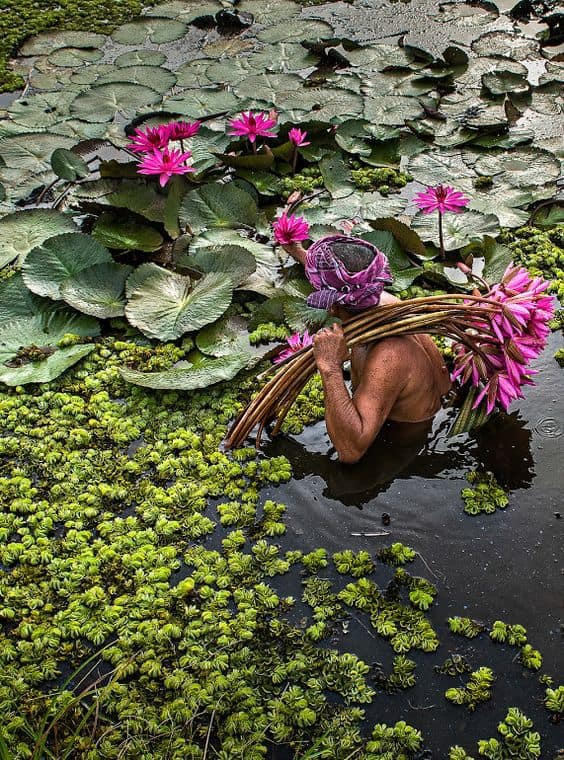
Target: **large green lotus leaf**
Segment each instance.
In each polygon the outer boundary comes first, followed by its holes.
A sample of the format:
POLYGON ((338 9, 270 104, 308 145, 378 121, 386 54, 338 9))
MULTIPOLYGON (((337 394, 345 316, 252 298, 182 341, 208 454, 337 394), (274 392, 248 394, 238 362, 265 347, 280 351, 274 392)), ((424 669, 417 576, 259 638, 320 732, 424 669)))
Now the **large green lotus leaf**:
POLYGON ((424 184, 430 186, 441 184, 455 184, 460 179, 473 177, 475 172, 463 161, 461 152, 447 151, 441 152, 435 151, 431 153, 421 153, 410 158, 407 164, 407 170, 415 179, 424 184))
POLYGON ((122 82, 126 81, 132 84, 142 85, 163 94, 172 88, 176 82, 176 77, 174 73, 168 69, 159 66, 149 65, 134 65, 126 67, 117 68, 99 77, 96 83, 101 85, 113 82, 122 82))
POLYGON ((31 292, 26 286, 20 272, 17 272, 11 276, 0 280, 0 325, 19 317, 28 317, 39 312, 41 308, 46 302, 31 292))
POLYGON ((100 85, 96 85, 76 96, 72 102, 70 108, 71 113, 84 120, 97 122, 111 120, 118 113, 128 117, 133 117, 143 106, 157 104, 161 99, 161 94, 146 86, 124 82, 114 82, 100 85))
POLYGON ((204 354, 214 357, 220 357, 234 355, 238 353, 250 353, 252 349, 250 344, 246 321, 242 318, 227 313, 224 317, 199 331, 195 340, 197 348, 204 354))
POLYGON ((141 49, 123 53, 115 59, 114 64, 119 67, 128 67, 141 65, 160 66, 166 62, 167 58, 165 54, 159 51, 153 50, 147 50, 141 49))
POLYGON ((394 275, 401 270, 407 269, 412 266, 412 262, 406 254, 392 233, 387 230, 377 230, 368 233, 364 233, 360 236, 374 245, 385 254, 388 259, 392 273, 394 275))
POLYGON ((125 315, 125 300, 124 295, 125 281, 132 271, 132 267, 114 263, 105 262, 89 267, 62 282, 60 289, 61 297, 71 306, 83 313, 103 319, 125 315))
POLYGON ((209 65, 206 70, 206 76, 211 84, 225 84, 236 85, 247 78, 252 75, 257 75, 260 70, 255 67, 249 57, 242 57, 232 60, 220 60, 209 65))
POLYGON ((233 93, 226 90, 207 88, 189 90, 180 95, 164 98, 162 106, 164 110, 193 118, 200 118, 204 115, 220 113, 227 111, 234 111, 238 109, 239 101, 233 93))
POLYGON ((523 148, 507 153, 484 155, 476 161, 474 168, 479 175, 492 176, 501 183, 506 183, 514 187, 525 187, 543 185, 554 181, 560 176, 560 169, 559 162, 549 152, 523 148))
POLYGON ((345 55, 351 66, 360 68, 364 71, 383 71, 389 68, 409 70, 413 67, 414 57, 412 53, 406 49, 395 44, 375 44, 369 46, 361 47, 345 51, 345 55))
POLYGON ((349 167, 339 152, 335 152, 322 159, 319 163, 319 168, 321 172, 325 186, 329 191, 333 198, 343 198, 355 192, 355 186, 352 180, 351 172, 349 167))
POLYGON ((51 157, 51 166, 57 177, 74 182, 78 179, 87 177, 90 173, 90 169, 84 160, 77 154, 69 150, 62 148, 57 148, 53 153, 51 157))
POLYGON ((195 283, 189 278, 166 270, 153 264, 145 264, 134 273, 136 287, 131 293, 125 310, 128 321, 148 336, 161 340, 175 340, 187 332, 194 331, 216 320, 223 315, 231 303, 233 290, 231 280, 227 275, 215 272, 205 275, 195 283))
POLYGON ((151 221, 163 222, 166 197, 158 192, 154 184, 149 184, 139 180, 124 179, 120 181, 115 191, 105 195, 104 202, 112 206, 125 208, 143 216, 151 221))
POLYGON ((195 88, 208 87, 214 84, 209 78, 207 72, 209 66, 214 62, 210 59, 197 59, 189 61, 176 70, 177 82, 177 87, 190 88, 195 88))
POLYGON ((539 86, 556 83, 560 84, 564 83, 564 67, 557 63, 546 62, 545 67, 545 71, 541 75, 539 79, 539 86))
POLYGON ((257 264, 253 254, 241 246, 231 245, 213 246, 196 250, 185 262, 192 265, 200 271, 205 273, 214 272, 221 272, 230 277, 234 288, 241 286, 257 269, 257 264))
POLYGON ((70 104, 75 94, 71 89, 62 91, 39 93, 15 101, 8 110, 9 115, 15 123, 33 130, 42 130, 68 117, 70 104))
POLYGON ((478 211, 485 214, 493 213, 498 219, 501 227, 518 227, 526 224, 530 216, 529 212, 517 206, 524 206, 528 205, 526 199, 530 198, 529 194, 521 193, 513 188, 506 188, 504 185, 501 190, 493 190, 489 193, 485 193, 479 192, 474 195, 468 208, 474 211, 478 211), (512 195, 516 192, 522 197, 523 203, 518 203, 518 198, 515 206, 512 205, 512 195))
POLYGON ((264 73, 253 76, 249 76, 236 84, 235 87, 236 94, 240 97, 263 101, 275 106, 279 104, 279 99, 285 93, 291 93, 301 89, 303 84, 303 79, 296 74, 270 73, 264 73))
POLYGON ((301 11, 300 7, 290 0, 243 0, 237 5, 237 9, 242 12, 252 13, 255 23, 267 26, 271 26, 300 16, 301 11))
POLYGON ((340 124, 335 134, 335 139, 338 145, 344 150, 355 155, 366 156, 370 155, 372 149, 369 143, 370 134, 365 130, 369 123, 363 119, 350 119, 340 124))
POLYGON ((270 26, 260 31, 257 36, 258 40, 265 43, 272 43, 296 41, 296 42, 309 41, 314 41, 332 38, 334 34, 333 29, 328 23, 322 21, 305 19, 300 19, 295 22, 290 24, 282 22, 274 26, 270 26))
POLYGON ((494 238, 485 235, 482 245, 482 251, 484 258, 484 267, 481 275, 491 284, 499 283, 508 266, 511 264, 514 257, 514 253, 509 246, 502 245, 496 242, 494 238))
MULTIPOLYGON (((446 213, 443 218, 444 247, 447 251, 456 250, 472 242, 481 240, 485 235, 496 236, 499 232, 499 225, 497 217, 492 214, 487 215, 472 211, 467 211, 460 214, 446 213)), ((423 240, 432 241, 435 245, 439 246, 438 214, 425 214, 418 212, 413 219, 411 227, 416 230, 423 240)))
POLYGON ((382 218, 397 216, 403 212, 407 204, 407 199, 396 196, 383 197, 377 192, 371 193, 363 193, 358 195, 361 205, 361 214, 364 219, 369 220, 375 220, 382 218))
POLYGON ((22 264, 29 252, 49 238, 76 229, 73 219, 54 210, 44 209, 31 209, 33 210, 18 211, 0 218, 0 268, 18 257, 18 264, 22 264))
POLYGON ((283 73, 299 71, 316 65, 318 61, 317 57, 300 44, 296 43, 279 42, 281 43, 266 46, 261 50, 250 55, 247 59, 249 63, 255 70, 262 71, 266 70, 279 72, 283 73))
POLYGON ((534 213, 534 225, 541 228, 551 229, 557 225, 564 225, 564 208, 556 203, 553 205, 548 205, 541 208, 534 213))
POLYGON ((330 121, 335 120, 344 121, 351 117, 359 115, 362 111, 364 98, 356 93, 340 88, 327 88, 308 88, 295 92, 285 93, 278 98, 278 106, 291 119, 302 119, 306 117, 318 121, 330 121))
POLYGON ((73 85, 75 85, 79 92, 83 91, 87 89, 84 85, 91 85, 98 81, 100 77, 112 72, 115 71, 115 65, 102 63, 80 69, 72 74, 70 80, 73 85))
POLYGON ((472 145, 488 148, 513 148, 530 142, 534 139, 535 135, 534 131, 529 129, 522 129, 512 128, 509 133, 500 135, 490 134, 481 135, 472 139, 472 145))
POLYGON ((31 291, 39 295, 56 300, 61 298, 60 286, 63 281, 70 277, 95 264, 112 261, 111 256, 104 246, 90 236, 79 232, 60 234, 50 238, 29 252, 23 264, 22 269, 24 282, 31 291))
POLYGON ((417 119, 423 115, 423 110, 421 105, 417 99, 411 97, 391 95, 384 95, 366 98, 364 105, 364 118, 370 121, 374 121, 380 124, 395 126, 399 126, 404 124, 406 120, 417 119))
POLYGON ((99 217, 92 231, 92 236, 103 245, 116 250, 137 250, 147 252, 153 252, 160 248, 163 242, 163 237, 156 229, 148 225, 141 224, 135 220, 108 213, 99 217))
MULTIPOLYGON (((57 350, 42 361, 25 363, 20 366, 8 366, 0 360, 0 381, 9 386, 18 386, 30 383, 46 383, 58 377, 67 369, 75 364, 94 350, 95 346, 87 344, 78 344, 57 350)), ((20 325, 10 323, 11 329, 18 329, 20 325)), ((0 357, 3 357, 2 348, 0 344, 0 357)))
POLYGON ((247 354, 238 353, 233 355, 216 358, 207 357, 201 360, 197 366, 185 361, 178 362, 174 368, 160 372, 147 373, 123 368, 119 372, 126 381, 134 384, 159 390, 173 389, 178 390, 193 390, 207 387, 216 383, 233 379, 246 365, 250 358, 247 354))
POLYGON ((167 18, 149 17, 145 17, 131 22, 126 23, 116 29, 111 36, 114 41, 126 45, 132 45, 141 44, 149 41, 155 44, 165 43, 175 41, 184 35, 187 31, 187 26, 183 22, 167 18))
POLYGON ((370 97, 391 96, 420 97, 429 93, 435 89, 436 84, 433 79, 422 77, 417 77, 411 72, 385 71, 387 72, 376 72, 366 75, 362 79, 363 87, 362 91, 365 96, 370 97))
POLYGON ((508 124, 507 114, 502 103, 487 103, 476 94, 470 93, 455 93, 444 98, 441 102, 441 112, 452 119, 457 125, 468 129, 493 132, 497 133, 504 129, 508 124))
POLYGON ((149 16, 156 16, 176 19, 188 24, 194 20, 203 16, 213 16, 224 7, 220 0, 207 0, 203 2, 188 3, 184 0, 171 0, 171 2, 163 3, 154 8, 149 7, 144 10, 144 15, 149 16))
POLYGON ((26 40, 20 49, 19 53, 23 56, 28 56, 43 55, 52 53, 55 49, 71 47, 82 48, 99 48, 103 46, 107 39, 106 35, 89 32, 79 31, 53 31, 43 32, 26 40))
POLYGON ((85 49, 68 47, 58 49, 49 55, 47 60, 53 65, 63 67, 75 68, 85 64, 95 62, 103 58, 103 51, 96 49, 85 49))
POLYGON ((332 324, 334 320, 325 309, 318 309, 309 307, 303 298, 293 297, 290 296, 283 300, 283 308, 285 320, 292 331, 303 332, 306 330, 315 331, 326 324, 332 324))
POLYGON ((254 186, 258 193, 265 196, 279 196, 279 178, 271 172, 267 171, 241 169, 236 174, 254 186))
POLYGON ((489 56, 507 58, 513 61, 520 61, 538 57, 539 43, 530 37, 526 37, 516 32, 492 31, 485 34, 480 37, 472 43, 472 50, 479 56, 489 56))
POLYGON ((179 217, 182 226, 189 226, 195 233, 207 228, 238 228, 245 225, 254 226, 258 216, 258 209, 255 199, 247 192, 233 183, 223 184, 214 183, 205 185, 188 193, 180 206, 179 217))
POLYGON ((204 44, 201 51, 205 56, 212 59, 229 58, 233 59, 256 48, 256 40, 239 36, 221 36, 211 42, 204 44))
POLYGON ((503 65, 494 71, 486 73, 482 77, 482 84, 493 96, 503 95, 510 93, 523 94, 529 91, 530 87, 527 77, 528 71, 525 66, 516 62, 508 62, 508 65, 503 65))
POLYGON ((395 238, 402 250, 412 253, 420 257, 426 258, 427 255, 425 246, 419 236, 407 225, 392 217, 380 218, 371 222, 371 226, 377 230, 382 230, 390 232, 395 238))
POLYGON ((4 137, 0 138, 0 152, 8 168, 17 169, 20 173, 29 172, 36 174, 42 171, 51 171, 50 157, 56 148, 72 148, 76 142, 71 138, 39 132, 26 132, 18 135, 4 137))

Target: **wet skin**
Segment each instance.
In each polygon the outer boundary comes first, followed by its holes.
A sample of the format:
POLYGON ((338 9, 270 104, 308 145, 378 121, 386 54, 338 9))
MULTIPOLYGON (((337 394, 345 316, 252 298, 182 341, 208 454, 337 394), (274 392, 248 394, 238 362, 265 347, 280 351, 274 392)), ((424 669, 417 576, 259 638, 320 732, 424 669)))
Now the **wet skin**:
MULTIPOLYGON (((341 462, 351 464, 359 461, 374 441, 385 422, 418 423, 431 418, 440 409, 442 396, 450 390, 451 385, 448 371, 436 346, 428 335, 394 337, 354 348, 351 354, 347 348, 341 326, 336 323, 331 327, 322 329, 314 336, 313 345, 314 356, 322 379, 325 396, 325 415, 327 431, 341 462), (353 387, 352 397, 348 391, 343 374, 343 363, 350 358, 353 387)), ((304 264, 305 251, 298 243, 285 248, 297 260, 304 264)), ((339 306, 334 313, 341 321, 352 315, 339 306)), ((393 303, 399 300, 384 292, 381 304, 393 303)))

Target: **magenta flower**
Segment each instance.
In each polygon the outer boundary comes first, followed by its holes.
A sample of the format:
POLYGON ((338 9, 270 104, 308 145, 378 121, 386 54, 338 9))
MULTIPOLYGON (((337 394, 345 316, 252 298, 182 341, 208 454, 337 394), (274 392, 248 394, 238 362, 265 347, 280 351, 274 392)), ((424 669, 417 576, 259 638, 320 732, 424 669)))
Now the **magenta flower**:
POLYGON ((426 191, 418 193, 414 198, 414 202, 424 214, 428 214, 438 210, 440 214, 448 212, 460 213, 471 200, 465 197, 462 192, 456 190, 450 186, 438 185, 435 187, 428 187, 426 191))
POLYGON ((168 125, 169 128, 170 140, 181 140, 190 138, 197 134, 201 125, 201 121, 188 122, 180 121, 178 122, 174 122, 168 125))
POLYGON ((135 152, 144 153, 151 152, 156 149, 159 150, 167 147, 170 139, 170 125, 160 125, 153 128, 149 127, 144 131, 138 128, 135 129, 135 135, 132 140, 127 146, 131 151, 135 152))
POLYGON ((230 120, 229 123, 231 129, 228 134, 236 136, 245 136, 250 142, 254 144, 257 137, 275 137, 276 135, 271 131, 276 125, 276 119, 270 118, 267 114, 260 112, 254 114, 250 111, 241 113, 239 117, 230 120))
POLYGON ((455 353, 453 379, 459 379, 462 384, 470 381, 479 390, 474 405, 475 409, 484 398, 488 415, 497 405, 506 410, 513 399, 524 397, 521 388, 525 385, 533 384, 532 377, 537 372, 528 366, 544 349, 550 329, 548 325, 554 314, 554 301, 545 292, 550 283, 539 278, 533 278, 526 269, 509 266, 504 274, 500 283, 493 286, 484 298, 489 299, 483 303, 483 316, 472 317, 469 327, 476 351, 460 344, 454 346, 455 353))
POLYGON ((294 215, 289 215, 284 211, 279 218, 273 224, 273 229, 274 237, 277 243, 283 245, 290 245, 295 242, 299 242, 308 238, 309 230, 309 226, 306 220, 302 217, 298 217, 294 215))
POLYGON ((288 137, 289 141, 293 143, 296 148, 306 146, 312 144, 308 141, 305 141, 308 135, 307 131, 297 128, 293 128, 289 130, 288 137))
POLYGON ((150 175, 159 174, 159 182, 161 187, 165 186, 172 175, 179 174, 183 174, 195 171, 194 167, 190 166, 185 163, 191 156, 190 151, 183 153, 178 150, 170 150, 166 148, 161 151, 153 149, 152 153, 147 153, 138 164, 138 174, 150 175))
POLYGON ((313 339, 307 329, 302 335, 297 332, 287 338, 287 343, 288 347, 281 351, 277 356, 273 358, 273 363, 277 364, 282 362, 294 355, 296 353, 309 346, 312 345, 313 339))

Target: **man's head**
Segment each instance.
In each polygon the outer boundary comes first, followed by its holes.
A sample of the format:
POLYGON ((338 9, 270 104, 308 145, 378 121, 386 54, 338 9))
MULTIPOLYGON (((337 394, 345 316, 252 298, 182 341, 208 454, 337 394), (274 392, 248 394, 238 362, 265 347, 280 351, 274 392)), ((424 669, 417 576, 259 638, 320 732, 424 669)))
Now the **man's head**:
POLYGON ((316 291, 306 299, 309 306, 328 309, 335 305, 339 305, 349 310, 355 311, 369 308, 378 304, 384 286, 393 282, 387 257, 372 244, 364 240, 343 235, 333 235, 322 238, 311 245, 306 254, 305 273, 316 291))

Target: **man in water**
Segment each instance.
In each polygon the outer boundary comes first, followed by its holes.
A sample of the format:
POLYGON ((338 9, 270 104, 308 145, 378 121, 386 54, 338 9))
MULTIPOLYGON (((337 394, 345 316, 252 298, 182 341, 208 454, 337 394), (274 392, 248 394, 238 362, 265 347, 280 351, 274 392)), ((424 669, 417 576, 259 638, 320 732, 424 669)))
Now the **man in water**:
MULTIPOLYGON (((325 395, 325 415, 327 430, 341 462, 351 464, 359 461, 375 440, 385 422, 398 423, 421 423, 430 421, 441 406, 441 398, 451 387, 449 373, 435 344, 429 335, 398 336, 355 347, 349 352, 340 323, 316 332, 313 341, 313 352, 322 381, 325 395), (343 374, 343 363, 349 359, 351 363, 352 397, 347 388, 343 374)), ((298 243, 284 246, 285 250, 305 266, 306 275, 317 290, 308 298, 308 305, 329 309, 334 316, 344 320, 363 309, 399 301, 395 297, 383 291, 384 285, 392 282, 387 258, 376 247, 364 240, 335 234, 317 241, 307 251, 298 243)))

